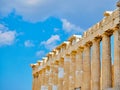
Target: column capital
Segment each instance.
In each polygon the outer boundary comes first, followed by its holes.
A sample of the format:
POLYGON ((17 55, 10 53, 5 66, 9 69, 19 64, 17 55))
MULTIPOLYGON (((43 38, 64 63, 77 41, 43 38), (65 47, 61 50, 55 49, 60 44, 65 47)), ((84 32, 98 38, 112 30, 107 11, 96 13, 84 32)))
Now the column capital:
POLYGON ((96 36, 92 41, 92 43, 99 42, 102 40, 102 36, 96 36))
POLYGON ((87 47, 91 47, 92 45, 92 41, 89 41, 85 43, 84 48, 87 47))
POLYGON ((64 61, 70 61, 70 54, 66 54, 64 58, 64 61))
POLYGON ((83 52, 84 48, 85 47, 80 47, 82 46, 78 47, 77 52, 78 53, 79 52, 83 52))
POLYGON ((116 3, 117 8, 118 7, 120 7, 120 0, 116 3))
POLYGON ((35 78, 39 76, 39 72, 37 72, 33 74, 34 79, 35 78))
POLYGON ((113 29, 110 29, 106 31, 101 35, 102 37, 109 36, 110 37, 113 33, 114 32, 113 29))
POLYGON ((42 74, 42 70, 41 70, 37 72, 40 74, 42 74))
POLYGON ((77 51, 75 50, 71 52, 71 55, 76 55, 77 51))
POLYGON ((59 65, 59 61, 55 61, 54 64, 55 65, 59 65))
POLYGON ((118 25, 114 28, 113 29, 113 34, 120 29, 119 25, 118 25))
POLYGON ((33 68, 31 69, 35 69, 38 65, 37 62, 36 64, 31 64, 29 65, 33 68))
POLYGON ((46 68, 45 67, 40 70, 43 72, 45 72, 46 68))
POLYGON ((60 62, 64 62, 64 57, 61 57, 59 61, 60 62))
POLYGON ((70 55, 71 54, 67 54, 65 55, 69 57, 70 55))
POLYGON ((41 66, 43 62, 44 61, 38 60, 37 63, 40 67, 41 66))
POLYGON ((50 66, 48 64, 45 68, 45 70, 50 70, 50 66))

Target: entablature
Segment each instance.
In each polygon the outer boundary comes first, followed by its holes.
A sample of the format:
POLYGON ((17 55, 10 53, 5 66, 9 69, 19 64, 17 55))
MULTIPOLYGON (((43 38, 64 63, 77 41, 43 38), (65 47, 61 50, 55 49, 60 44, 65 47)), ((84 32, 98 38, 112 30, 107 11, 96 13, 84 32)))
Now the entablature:
MULTIPOLYGON (((105 17, 102 19, 104 20, 102 20, 90 28, 85 32, 84 31, 83 36, 79 35, 74 35, 69 38, 68 41, 63 42, 63 43, 58 46, 52 51, 46 55, 46 58, 44 58, 39 70, 43 68, 43 67, 50 66, 51 63, 58 62, 61 58, 65 59, 63 58, 67 56, 65 55, 70 55, 72 52, 77 51, 79 51, 77 50, 81 47, 83 47, 82 50, 83 50, 85 45, 89 45, 90 46, 92 45, 92 41, 95 39, 99 39, 100 40, 102 39, 102 35, 105 33, 111 35, 114 31, 114 29, 118 29, 119 21, 119 11, 117 8, 116 10, 112 12, 108 11, 107 10, 104 14, 105 17)), ((32 68, 36 67, 36 65, 31 65, 32 68)), ((67 60, 66 58, 65 60, 67 60)))

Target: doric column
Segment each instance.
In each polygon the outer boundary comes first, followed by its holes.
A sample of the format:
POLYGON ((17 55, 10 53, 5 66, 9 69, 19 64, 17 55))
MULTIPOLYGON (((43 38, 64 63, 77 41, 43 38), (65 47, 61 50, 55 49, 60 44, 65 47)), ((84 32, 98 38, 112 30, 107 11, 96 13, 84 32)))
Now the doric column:
POLYGON ((36 78, 34 74, 33 76, 33 81, 32 86, 33 84, 32 89, 33 90, 35 90, 35 81, 36 83, 35 79, 36 81, 35 77, 36 78))
POLYGON ((58 62, 54 62, 53 71, 53 90, 57 90, 58 88, 58 62))
POLYGON ((58 75, 58 90, 63 90, 63 84, 64 72, 64 59, 62 57, 59 62, 58 75))
POLYGON ((53 65, 51 63, 50 67, 49 78, 49 89, 47 90, 52 90, 53 82, 53 77, 54 79, 53 74, 54 74, 53 71, 53 65))
POLYGON ((40 73, 38 72, 37 84, 37 90, 40 90, 40 73))
POLYGON ((48 90, 49 84, 49 70, 50 70, 49 66, 46 66, 45 71, 45 90, 48 90))
POLYGON ((40 72, 39 71, 41 78, 40 76, 41 87, 40 85, 40 90, 42 90, 43 84, 43 71, 41 69, 40 72))
POLYGON ((76 56, 76 72, 75 76, 76 74, 75 83, 75 87, 78 88, 82 88, 82 84, 83 80, 82 81, 83 68, 83 47, 79 47, 81 48, 78 48, 76 56))
POLYGON ((70 56, 70 68, 69 81, 69 90, 74 90, 75 86, 75 76, 76 66, 76 62, 75 64, 76 60, 76 51, 73 51, 70 56))
POLYGON ((45 66, 44 69, 44 90, 48 87, 46 86, 47 84, 47 70, 45 66))
POLYGON ((92 53, 91 66, 92 67, 91 70, 91 77, 92 83, 91 86, 92 84, 91 89, 94 90, 100 90, 100 39, 99 38, 95 38, 93 41, 92 53))
POLYGON ((110 41, 110 37, 105 33, 104 35, 103 33, 102 42, 102 89, 104 90, 104 89, 112 87, 112 76, 111 73, 112 75, 111 70, 111 65, 112 67, 111 62, 111 50, 110 41))
POLYGON ((33 90, 38 90, 38 73, 35 73, 34 76, 34 85, 33 90))
POLYGON ((70 66, 70 55, 67 54, 64 58, 64 77, 63 86, 63 90, 69 90, 69 78, 70 66))
POLYGON ((50 75, 50 66, 46 66, 46 76, 45 74, 46 79, 45 82, 46 90, 53 90, 51 89, 50 78, 51 78, 50 75))
POLYGON ((42 73, 40 69, 38 77, 39 82, 38 80, 38 87, 39 89, 37 90, 41 90, 41 82, 42 78, 41 80, 42 76, 42 73))
POLYGON ((38 73, 37 71, 38 76, 37 83, 38 83, 37 86, 38 89, 36 90, 41 90, 41 82, 42 78, 41 80, 42 71, 40 69, 42 66, 42 61, 38 61, 37 64, 38 65, 37 68, 38 73))
POLYGON ((120 26, 119 28, 115 30, 113 34, 114 34, 114 85, 115 87, 119 87, 120 89, 120 26))
POLYGON ((45 86, 45 68, 43 68, 42 71, 42 76, 41 80, 42 78, 41 83, 41 90, 44 90, 45 86))
POLYGON ((89 43, 87 43, 84 47, 83 56, 84 54, 83 59, 83 85, 82 90, 91 90, 91 69, 90 56, 90 48, 91 44, 89 43))

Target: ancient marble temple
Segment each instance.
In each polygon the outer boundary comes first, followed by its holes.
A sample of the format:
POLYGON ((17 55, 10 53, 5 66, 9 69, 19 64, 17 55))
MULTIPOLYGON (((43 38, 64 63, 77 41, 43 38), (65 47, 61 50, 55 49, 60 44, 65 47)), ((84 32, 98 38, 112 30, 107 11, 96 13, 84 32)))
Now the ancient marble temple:
POLYGON ((65 41, 50 52, 41 60, 39 61, 35 64, 31 64, 32 70, 33 70, 32 75, 33 75, 32 90, 120 90, 120 0, 117 4, 117 6, 116 10, 112 11, 107 11, 104 13, 104 17, 101 21, 90 28, 85 32, 84 32, 82 36, 78 35, 74 35, 69 38, 68 41, 65 41), (111 44, 110 37, 113 36, 114 38, 114 47, 113 45, 114 50, 112 53, 114 53, 114 60, 112 64, 111 56, 111 44), (102 43, 102 48, 99 47, 101 47, 100 43, 102 43))

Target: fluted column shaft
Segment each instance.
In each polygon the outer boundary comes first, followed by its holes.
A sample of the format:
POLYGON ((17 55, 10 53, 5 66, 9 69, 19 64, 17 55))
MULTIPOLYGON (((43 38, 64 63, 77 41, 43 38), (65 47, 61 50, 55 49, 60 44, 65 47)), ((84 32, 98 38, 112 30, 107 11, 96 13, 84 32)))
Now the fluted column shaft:
POLYGON ((53 66, 51 64, 49 74, 49 90, 52 90, 53 82, 53 66))
POLYGON ((42 72, 40 70, 38 78, 38 90, 41 90, 41 76, 42 72))
POLYGON ((104 34, 102 40, 102 89, 104 90, 104 89, 112 87, 112 76, 111 73, 112 75, 111 70, 111 50, 110 41, 110 37, 108 35, 104 34))
POLYGON ((119 86, 120 88, 120 26, 119 29, 115 30, 113 34, 114 34, 114 86, 117 87, 119 86))
POLYGON ((44 89, 45 85, 45 69, 42 69, 42 76, 41 80, 42 78, 41 83, 41 89, 44 89))
POLYGON ((52 87, 57 89, 58 87, 58 63, 55 63, 53 69, 54 67, 53 73, 54 71, 53 76, 53 84, 54 86, 52 87))
POLYGON ((44 67, 44 75, 43 73, 44 77, 43 75, 43 83, 44 81, 43 85, 45 90, 46 86, 46 69, 44 67))
POLYGON ((33 90, 38 90, 38 73, 35 73, 34 76, 34 83, 33 90))
POLYGON ((34 90, 36 90, 37 84, 37 77, 35 75, 34 82, 34 90))
POLYGON ((59 67, 58 80, 58 90, 63 90, 63 83, 64 71, 64 60, 62 58, 59 62, 59 67))
POLYGON ((84 48, 83 55, 84 53, 83 62, 83 85, 82 90, 91 90, 91 70, 90 57, 90 45, 86 45, 84 48))
POLYGON ((76 74, 75 83, 75 87, 80 88, 78 87, 82 87, 82 82, 83 82, 82 78, 83 70, 83 48, 79 48, 77 51, 76 58, 76 72, 75 76, 76 74))
POLYGON ((92 69, 91 70, 91 74, 92 84, 92 88, 91 86, 92 90, 100 90, 100 39, 94 39, 93 41, 92 54, 92 58, 91 63, 92 61, 91 65, 92 69))
POLYGON ((75 77, 76 65, 75 66, 76 62, 75 64, 76 60, 76 52, 72 52, 71 54, 70 67, 69 81, 69 90, 74 90, 75 86, 75 77))
POLYGON ((33 85, 32 83, 33 87, 32 85, 32 90, 35 90, 35 76, 33 74, 33 85))
POLYGON ((45 88, 48 89, 49 85, 49 69, 50 68, 46 67, 45 72, 45 88))
POLYGON ((54 64, 52 62, 51 66, 51 70, 50 79, 51 90, 53 90, 54 82, 55 77, 54 72, 54 64))
POLYGON ((64 59, 64 77, 63 86, 63 90, 69 90, 69 78, 70 66, 70 55, 66 55, 64 59))

